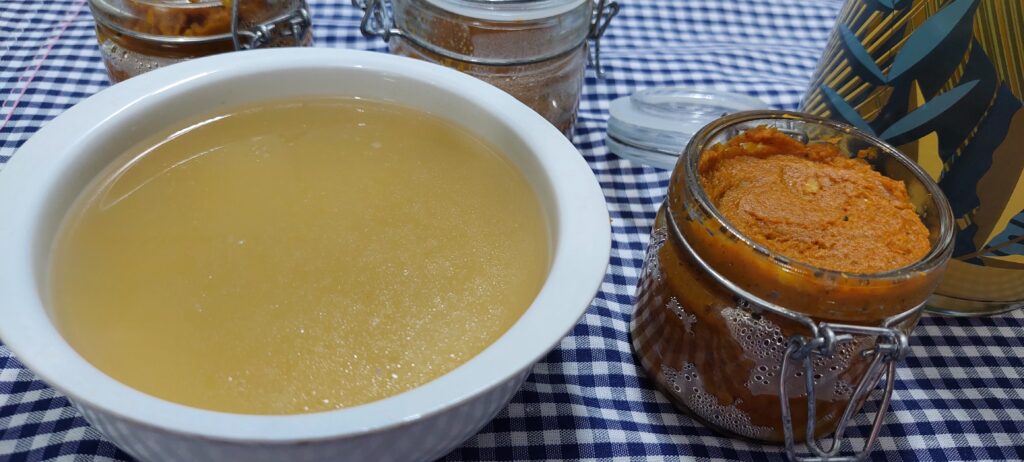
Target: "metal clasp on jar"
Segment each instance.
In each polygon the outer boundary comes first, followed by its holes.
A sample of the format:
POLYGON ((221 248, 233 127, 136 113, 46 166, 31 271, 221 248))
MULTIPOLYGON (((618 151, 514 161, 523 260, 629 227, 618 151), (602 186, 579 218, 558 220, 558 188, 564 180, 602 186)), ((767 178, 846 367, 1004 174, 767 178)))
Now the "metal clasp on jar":
MULTIPOLYGON (((360 32, 367 37, 381 37, 386 43, 394 36, 401 37, 430 52, 443 57, 475 65, 494 66, 514 66, 534 64, 552 59, 574 50, 583 43, 577 43, 565 50, 524 59, 488 59, 454 52, 420 39, 396 27, 391 6, 391 0, 352 0, 352 4, 365 12, 360 23, 360 32)), ((598 77, 605 76, 600 61, 600 40, 611 21, 619 13, 620 7, 616 0, 586 0, 596 2, 590 21, 589 31, 584 41, 589 40, 593 41, 592 51, 587 60, 593 64, 598 77)))
POLYGON ((800 324, 810 333, 806 336, 794 335, 787 338, 787 349, 780 368, 780 402, 787 457, 794 462, 853 462, 865 459, 876 442, 894 390, 896 363, 905 357, 909 349, 909 338, 895 326, 923 310, 924 303, 884 321, 880 327, 826 323, 815 323, 810 317, 765 300, 749 292, 718 272, 702 258, 680 232, 672 213, 668 211, 667 221, 671 231, 690 257, 714 280, 737 296, 740 305, 754 312, 769 312, 800 324), (832 444, 826 451, 813 436, 817 421, 816 410, 814 356, 828 357, 835 353, 838 346, 855 340, 855 336, 876 337, 875 347, 861 352, 864 356, 873 358, 867 370, 856 386, 834 433, 832 444), (838 456, 845 430, 859 401, 865 399, 877 383, 883 367, 886 375, 884 393, 873 423, 870 435, 864 446, 852 456, 838 456), (786 378, 789 371, 787 365, 791 361, 803 362, 808 412, 806 426, 806 444, 813 456, 808 457, 797 454, 786 378))
POLYGON ((266 45, 277 38, 293 37, 296 43, 301 43, 311 24, 311 20, 305 2, 293 11, 256 25, 251 30, 239 29, 239 4, 241 0, 232 1, 231 22, 231 37, 236 50, 240 50, 258 48, 266 45))
POLYGON ((780 380, 780 391, 783 425, 787 455, 791 460, 801 462, 842 462, 863 460, 870 452, 876 442, 894 390, 896 363, 905 357, 909 349, 907 335, 892 327, 916 311, 911 309, 903 315, 886 320, 887 327, 878 327, 825 323, 816 325, 809 323, 813 333, 810 337, 798 336, 790 337, 786 353, 782 362, 780 376, 787 377, 789 361, 802 362, 807 402, 806 444, 813 456, 805 457, 796 454, 792 416, 788 397, 787 380, 780 380), (839 421, 829 448, 825 450, 814 437, 816 422, 815 389, 813 360, 815 356, 831 356, 840 344, 854 341, 857 336, 876 336, 876 347, 862 352, 865 358, 873 358, 868 369, 860 380, 839 421), (858 402, 865 399, 874 387, 884 367, 886 379, 882 400, 876 413, 870 434, 864 446, 852 456, 837 457, 843 436, 858 402))
POLYGON ((594 66, 596 74, 599 78, 604 78, 604 73, 600 58, 600 40, 611 21, 618 13, 620 9, 620 5, 614 0, 598 0, 592 17, 589 38, 593 40, 593 53, 587 57, 594 66))

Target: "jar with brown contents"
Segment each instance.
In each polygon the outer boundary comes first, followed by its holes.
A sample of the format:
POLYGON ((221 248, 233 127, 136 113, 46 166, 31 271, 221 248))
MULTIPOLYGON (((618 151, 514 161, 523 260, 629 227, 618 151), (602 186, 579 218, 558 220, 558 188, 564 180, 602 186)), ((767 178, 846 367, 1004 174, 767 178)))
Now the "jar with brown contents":
POLYGON ((309 18, 305 0, 237 0, 237 5, 230 0, 90 0, 90 7, 96 22, 97 38, 103 60, 111 79, 115 83, 154 69, 188 59, 247 48, 311 45, 312 41, 309 18))
POLYGON ((790 458, 797 458, 795 443, 805 439, 814 457, 834 457, 841 444, 823 448, 814 439, 834 432, 838 443, 852 414, 857 412, 884 373, 887 387, 875 426, 864 452, 873 444, 893 386, 895 363, 906 351, 908 338, 950 255, 953 229, 950 207, 935 184, 912 161, 880 141, 841 124, 799 114, 774 110, 732 114, 707 126, 693 137, 673 171, 666 202, 657 215, 639 284, 631 330, 633 347, 643 368, 673 403, 710 427, 733 436, 771 443, 785 442, 790 458))
POLYGON ((589 56, 588 39, 597 41, 610 20, 619 10, 615 1, 592 0, 354 0, 367 11, 362 26, 363 34, 384 36, 392 53, 424 60, 451 67, 485 81, 509 93, 541 115, 566 135, 570 134, 575 122, 589 56))

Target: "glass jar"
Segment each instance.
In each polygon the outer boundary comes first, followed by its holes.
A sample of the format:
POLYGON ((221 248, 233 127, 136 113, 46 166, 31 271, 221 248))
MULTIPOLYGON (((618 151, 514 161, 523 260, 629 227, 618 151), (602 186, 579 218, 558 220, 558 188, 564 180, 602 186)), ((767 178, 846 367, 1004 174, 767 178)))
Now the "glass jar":
POLYGON ((153 0, 90 0, 90 7, 96 22, 97 38, 103 60, 111 79, 115 83, 156 68, 192 58, 248 48, 310 45, 312 41, 309 14, 304 0, 153 0))
POLYGON ((616 1, 594 0, 352 0, 366 11, 360 28, 365 36, 382 36, 388 42, 391 52, 451 67, 492 84, 509 93, 544 117, 567 136, 572 132, 582 90, 586 65, 590 59, 588 39, 594 39, 594 59, 599 72, 599 38, 618 9, 616 1))
POLYGON ((633 347, 644 370, 676 406, 717 431, 744 439, 785 444, 790 458, 798 461, 795 443, 805 439, 814 456, 835 460, 846 425, 884 374, 887 378, 885 391, 865 453, 874 443, 894 385, 895 363, 907 352, 907 338, 920 317, 923 304, 937 285, 952 249, 953 223, 949 205, 935 183, 913 162, 881 141, 842 124, 807 115, 778 111, 752 111, 733 114, 709 124, 692 138, 672 173, 666 200, 656 218, 639 283, 631 329, 633 347), (854 274, 821 269, 775 254, 738 232, 713 206, 698 180, 697 165, 705 149, 761 124, 773 127, 804 142, 830 142, 852 156, 866 148, 875 148, 877 157, 866 159, 881 174, 905 183, 913 205, 930 233, 931 250, 923 259, 905 268, 878 274, 854 274), (832 447, 824 448, 814 439, 835 432, 832 447))

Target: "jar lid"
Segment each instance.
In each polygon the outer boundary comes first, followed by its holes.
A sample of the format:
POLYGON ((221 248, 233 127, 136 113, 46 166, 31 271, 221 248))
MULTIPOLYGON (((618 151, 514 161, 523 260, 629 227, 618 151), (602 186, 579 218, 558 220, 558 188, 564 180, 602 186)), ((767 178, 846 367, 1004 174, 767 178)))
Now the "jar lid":
POLYGON ((426 0, 431 4, 448 11, 462 16, 486 20, 502 22, 529 21, 559 16, 572 10, 588 0, 426 0))
POLYGON ((734 93, 683 87, 656 87, 637 91, 631 95, 618 98, 610 104, 607 134, 607 143, 611 151, 620 157, 663 169, 672 169, 680 154, 694 134, 710 122, 731 113, 749 110, 770 108, 767 104, 754 97, 734 93))

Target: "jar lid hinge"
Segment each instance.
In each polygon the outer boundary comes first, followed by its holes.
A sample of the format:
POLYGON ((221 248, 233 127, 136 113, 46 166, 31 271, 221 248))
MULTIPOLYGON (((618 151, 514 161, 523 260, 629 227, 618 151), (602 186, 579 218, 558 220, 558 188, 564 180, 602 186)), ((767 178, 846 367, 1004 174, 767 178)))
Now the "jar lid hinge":
POLYGON ((597 78, 604 78, 604 70, 601 64, 600 57, 600 40, 611 21, 620 11, 620 6, 616 0, 597 0, 592 19, 589 37, 593 42, 593 53, 587 56, 590 62, 594 67, 597 78))
POLYGON ((235 50, 241 50, 259 48, 268 44, 276 37, 293 37, 300 42, 306 35, 312 22, 304 1, 300 6, 290 13, 256 25, 250 30, 240 29, 239 6, 242 0, 234 0, 231 6, 231 29, 230 34, 235 50))

